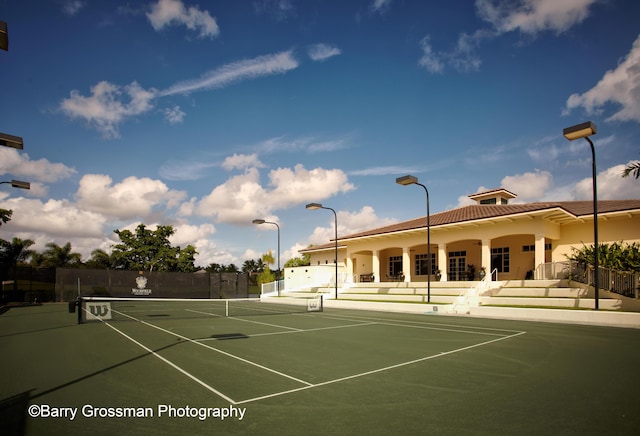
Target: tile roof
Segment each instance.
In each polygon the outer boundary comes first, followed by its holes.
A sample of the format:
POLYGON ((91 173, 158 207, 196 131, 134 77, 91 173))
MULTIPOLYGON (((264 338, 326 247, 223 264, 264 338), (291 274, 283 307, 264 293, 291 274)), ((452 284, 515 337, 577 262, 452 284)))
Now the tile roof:
MULTIPOLYGON (((561 202, 541 202, 521 204, 497 205, 471 205, 430 215, 430 228, 435 227, 502 217, 514 216, 535 213, 558 212, 567 219, 576 218, 593 214, 593 201, 563 201, 561 202)), ((343 236, 338 238, 343 247, 345 240, 377 236, 427 227, 426 215, 418 218, 378 228, 370 229, 365 231, 343 236)), ((598 202, 598 215, 629 211, 640 212, 640 199, 636 200, 607 200, 598 202)), ((318 245, 300 252, 320 250, 334 247, 336 243, 318 245)))

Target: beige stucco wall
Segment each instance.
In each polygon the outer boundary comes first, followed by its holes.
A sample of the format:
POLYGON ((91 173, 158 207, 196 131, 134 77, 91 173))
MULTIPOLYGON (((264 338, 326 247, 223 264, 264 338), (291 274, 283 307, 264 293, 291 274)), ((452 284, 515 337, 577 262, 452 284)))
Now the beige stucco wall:
MULTIPOLYGON (((599 243, 611 243, 624 241, 626 243, 640 243, 640 217, 636 216, 630 217, 626 215, 621 215, 607 218, 600 217, 598 221, 598 235, 599 243)), ((566 260, 566 255, 570 255, 572 251, 572 247, 579 249, 584 245, 592 245, 594 236, 593 231, 593 219, 582 222, 577 222, 570 225, 563 226, 561 236, 558 240, 554 242, 552 261, 557 262, 566 260)))

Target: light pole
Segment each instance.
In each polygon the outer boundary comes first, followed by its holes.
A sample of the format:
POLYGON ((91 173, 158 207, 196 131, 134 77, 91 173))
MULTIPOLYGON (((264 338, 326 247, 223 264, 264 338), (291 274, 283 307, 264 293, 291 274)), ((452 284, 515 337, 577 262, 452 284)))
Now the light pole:
POLYGON ((426 195, 427 221, 427 272, 428 279, 427 277, 428 289, 427 302, 430 303, 431 280, 432 266, 430 236, 430 222, 429 193, 427 187, 423 184, 419 183, 417 177, 411 175, 407 175, 402 177, 396 178, 396 183, 405 186, 413 184, 418 185, 424 188, 426 195))
POLYGON ((270 222, 263 219, 255 219, 251 222, 258 225, 263 224, 271 224, 277 226, 277 263, 278 273, 276 277, 276 284, 278 296, 280 297, 280 282, 279 284, 280 278, 280 228, 278 224, 274 222, 270 222))
POLYGON ((334 215, 335 242, 335 299, 338 300, 338 246, 337 215, 336 211, 330 207, 326 207, 321 204, 317 203, 310 203, 305 206, 307 210, 313 210, 322 209, 331 210, 334 215))
POLYGON ((589 136, 596 134, 597 132, 595 124, 590 121, 563 129, 563 136, 567 139, 571 141, 582 138, 586 139, 590 145, 592 154, 592 180, 593 206, 594 250, 594 259, 595 275, 594 279, 595 299, 595 310, 599 310, 599 266, 598 243, 598 218, 597 197, 596 160, 595 147, 589 136))
POLYGON ((13 186, 12 187, 29 190, 30 188, 30 184, 31 183, 17 180, 12 180, 10 181, 4 181, 0 182, 0 184, 10 184, 13 186))

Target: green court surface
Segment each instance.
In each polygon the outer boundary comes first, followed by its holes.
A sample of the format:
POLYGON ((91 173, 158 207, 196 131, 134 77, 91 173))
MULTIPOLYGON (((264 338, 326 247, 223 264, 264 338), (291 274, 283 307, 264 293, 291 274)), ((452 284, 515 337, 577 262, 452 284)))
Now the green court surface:
POLYGON ((77 315, 68 313, 66 303, 11 308, 0 315, 0 422, 2 434, 195 434, 326 435, 453 434, 457 435, 556 434, 637 434, 640 429, 640 329, 484 319, 430 314, 407 314, 326 309, 322 312, 227 317, 213 316, 180 316, 178 312, 159 309, 147 312, 131 307, 122 320, 77 324, 77 315))

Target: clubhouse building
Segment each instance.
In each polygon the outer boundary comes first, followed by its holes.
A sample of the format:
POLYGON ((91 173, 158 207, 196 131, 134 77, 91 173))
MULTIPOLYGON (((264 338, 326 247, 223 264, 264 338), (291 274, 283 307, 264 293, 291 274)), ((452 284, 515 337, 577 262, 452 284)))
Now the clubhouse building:
MULTIPOLYGON (((429 215, 430 247, 427 247, 427 216, 348 235, 337 235, 339 282, 427 282, 428 262, 431 262, 431 280, 450 281, 479 280, 486 274, 492 274, 492 280, 540 279, 540 271, 546 263, 566 261, 573 249, 593 244, 593 201, 568 201, 509 204, 517 195, 501 188, 469 195, 475 204, 429 215)), ((634 242, 640 243, 640 199, 598 201, 599 243, 634 242)), ((334 282, 336 241, 332 240, 326 244, 312 247, 299 251, 310 256, 310 267, 285 268, 287 287, 307 286, 312 283, 334 282)))

